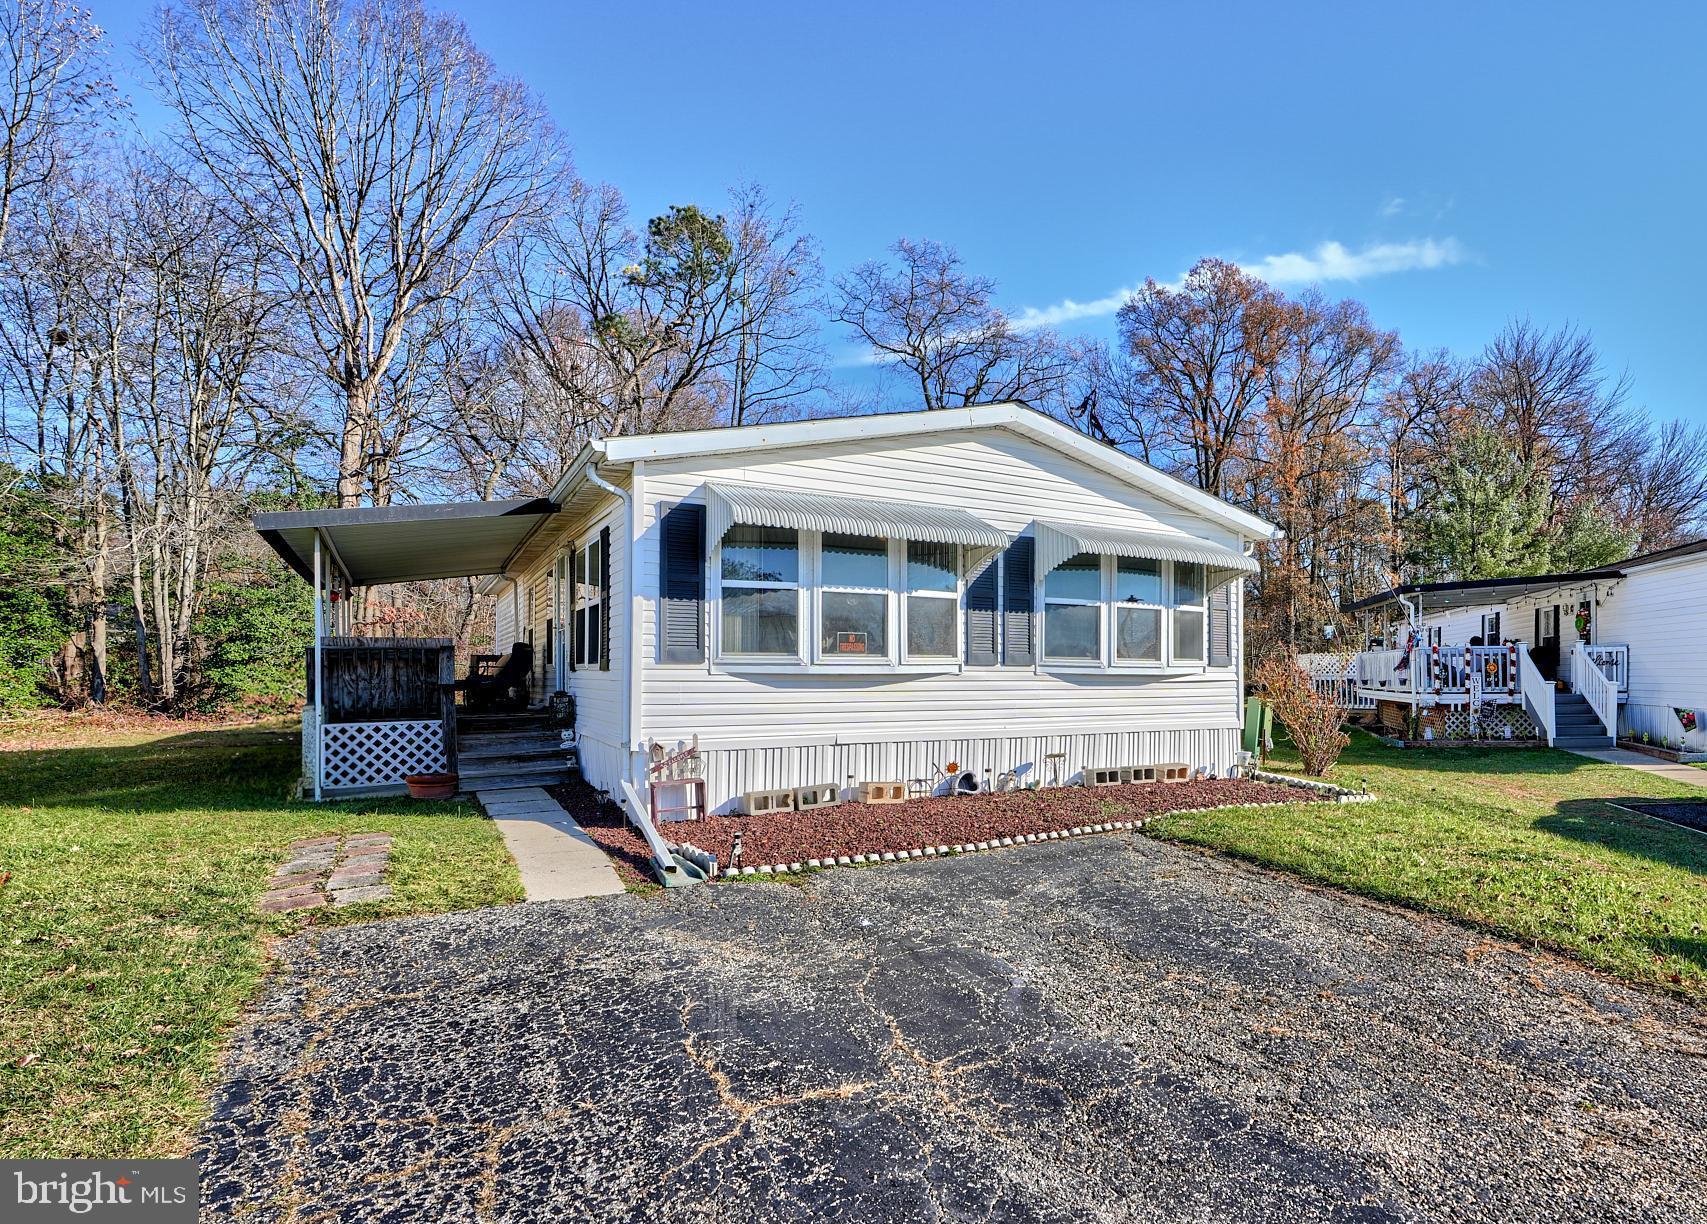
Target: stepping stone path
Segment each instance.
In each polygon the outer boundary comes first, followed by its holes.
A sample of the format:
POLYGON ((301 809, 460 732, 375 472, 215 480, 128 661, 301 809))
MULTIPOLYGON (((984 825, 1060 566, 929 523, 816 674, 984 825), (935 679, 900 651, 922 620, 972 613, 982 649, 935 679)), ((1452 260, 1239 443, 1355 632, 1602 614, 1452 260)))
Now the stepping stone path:
POLYGON ((392 889, 383 879, 392 845, 392 835, 382 834, 330 835, 299 840, 290 844, 291 858, 274 872, 258 907, 263 913, 277 913, 322 907, 329 902, 336 908, 390 897, 392 889))

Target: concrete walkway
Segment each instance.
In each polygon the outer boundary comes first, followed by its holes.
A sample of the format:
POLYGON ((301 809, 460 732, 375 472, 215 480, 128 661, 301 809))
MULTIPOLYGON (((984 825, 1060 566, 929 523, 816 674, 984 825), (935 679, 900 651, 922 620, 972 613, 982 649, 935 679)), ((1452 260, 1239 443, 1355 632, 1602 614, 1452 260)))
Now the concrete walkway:
POLYGON ((476 799, 497 824, 515 860, 529 901, 552 901, 623 893, 625 888, 603 851, 558 803, 540 786, 475 791, 476 799))
POLYGON ((1684 784, 1707 788, 1707 770, 1698 769, 1688 765, 1667 761, 1630 750, 1613 748, 1594 750, 1574 750, 1577 754, 1607 763, 1625 766, 1684 784))

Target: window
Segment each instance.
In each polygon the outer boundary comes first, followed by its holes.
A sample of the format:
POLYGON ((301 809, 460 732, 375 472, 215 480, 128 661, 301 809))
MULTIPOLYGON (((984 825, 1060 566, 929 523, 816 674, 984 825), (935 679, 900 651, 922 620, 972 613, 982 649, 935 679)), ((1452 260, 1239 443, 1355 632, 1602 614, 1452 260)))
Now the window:
POLYGON ((1173 636, 1173 661, 1178 662, 1201 662, 1205 659, 1206 584, 1204 568, 1201 564, 1175 562, 1173 566, 1174 591, 1173 636))
POLYGON ((906 585, 906 646, 909 657, 953 658, 957 656, 957 633, 959 570, 958 546, 950 544, 909 541, 907 545, 906 585))
POLYGON ((821 537, 820 586, 820 647, 823 657, 841 659, 888 658, 887 628, 889 623, 890 583, 888 542, 882 538, 828 533, 821 537))
POLYGON ((1154 560, 1122 557, 1117 559, 1115 579, 1115 653, 1117 662, 1143 662, 1158 663, 1162 661, 1164 607, 1162 563, 1154 560))
POLYGON ((572 600, 574 605, 573 621, 574 641, 573 659, 577 666, 598 666, 602 644, 599 639, 601 624, 601 543, 595 538, 584 547, 571 553, 570 566, 572 600))
POLYGON ((793 529, 736 526, 726 534, 722 543, 721 650, 732 655, 798 655, 799 549, 797 534, 793 529))
POLYGON ((1044 653, 1046 658, 1095 662, 1101 659, 1102 582, 1100 556, 1088 553, 1075 556, 1049 572, 1044 581, 1045 612, 1044 653))

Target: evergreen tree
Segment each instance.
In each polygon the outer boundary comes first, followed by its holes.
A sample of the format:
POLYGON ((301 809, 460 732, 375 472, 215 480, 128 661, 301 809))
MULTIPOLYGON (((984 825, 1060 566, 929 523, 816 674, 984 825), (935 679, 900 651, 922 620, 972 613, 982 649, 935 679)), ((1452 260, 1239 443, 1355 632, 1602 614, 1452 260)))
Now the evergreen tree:
POLYGON ((1472 425, 1456 436, 1431 473, 1435 488, 1424 504, 1430 508, 1422 543, 1425 570, 1435 579, 1471 580, 1548 572, 1551 562, 1551 542, 1547 525, 1548 481, 1533 462, 1525 463, 1495 429, 1472 425))

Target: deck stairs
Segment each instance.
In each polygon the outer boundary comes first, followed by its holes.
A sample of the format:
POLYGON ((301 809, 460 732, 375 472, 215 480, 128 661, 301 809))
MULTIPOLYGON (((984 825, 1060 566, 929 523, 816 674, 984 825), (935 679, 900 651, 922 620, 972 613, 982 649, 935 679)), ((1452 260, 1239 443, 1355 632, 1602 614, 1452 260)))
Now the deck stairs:
POLYGON ((552 726, 549 715, 529 713, 459 714, 457 720, 458 750, 458 772, 462 788, 465 792, 548 786, 571 780, 579 772, 568 763, 568 755, 562 743, 560 730, 552 726))
POLYGON ((1580 694, 1562 690, 1555 693, 1555 717, 1556 725, 1554 746, 1567 749, 1605 749, 1614 747, 1614 738, 1595 713, 1587 699, 1580 694))

